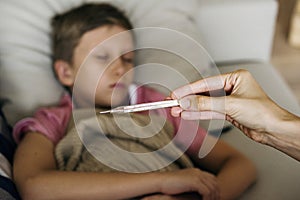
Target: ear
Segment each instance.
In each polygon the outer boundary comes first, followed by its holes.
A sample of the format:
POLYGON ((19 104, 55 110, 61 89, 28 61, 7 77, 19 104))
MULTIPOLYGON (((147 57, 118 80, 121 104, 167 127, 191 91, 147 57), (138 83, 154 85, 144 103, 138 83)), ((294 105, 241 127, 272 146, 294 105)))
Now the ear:
POLYGON ((61 60, 56 60, 54 64, 54 68, 57 75, 58 79, 64 86, 69 86, 67 87, 73 86, 74 82, 74 71, 72 67, 68 62, 61 60))

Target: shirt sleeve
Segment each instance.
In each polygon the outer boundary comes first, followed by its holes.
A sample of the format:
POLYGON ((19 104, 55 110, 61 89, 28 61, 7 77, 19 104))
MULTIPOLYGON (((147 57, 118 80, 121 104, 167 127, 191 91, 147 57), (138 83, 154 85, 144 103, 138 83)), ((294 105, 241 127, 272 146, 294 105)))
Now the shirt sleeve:
MULTIPOLYGON (((171 114, 170 108, 166 108, 164 112, 159 112, 164 110, 159 109, 155 111, 159 115, 167 116, 165 117, 174 125, 174 130, 175 142, 184 149, 187 149, 187 153, 191 154, 198 153, 199 150, 207 134, 207 131, 201 127, 200 127, 198 123, 194 121, 184 120, 179 117, 173 117, 171 114)), ((144 87, 138 87, 137 92, 137 103, 152 102, 164 100, 166 96, 159 92, 151 88, 144 87)))
POLYGON ((64 95, 60 101, 59 105, 56 107, 42 108, 36 111, 33 117, 21 120, 14 126, 13 133, 14 140, 19 143, 24 136, 25 133, 32 132, 37 132, 45 136, 55 144, 64 136, 70 117, 72 110, 72 103, 71 99, 69 95, 64 95))
POLYGON ((184 149, 186 149, 188 154, 193 154, 198 153, 200 149, 207 134, 207 131, 200 126, 199 125, 199 124, 194 121, 184 120, 180 118, 176 118, 170 115, 168 115, 168 119, 172 122, 175 128, 176 139, 175 142, 184 149))

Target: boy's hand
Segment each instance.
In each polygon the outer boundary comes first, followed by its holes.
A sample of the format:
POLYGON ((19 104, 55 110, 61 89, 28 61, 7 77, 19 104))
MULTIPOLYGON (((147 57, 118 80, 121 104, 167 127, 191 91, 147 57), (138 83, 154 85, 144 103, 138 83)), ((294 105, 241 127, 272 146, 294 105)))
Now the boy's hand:
POLYGON ((201 195, 203 200, 209 200, 220 199, 220 191, 218 186, 217 179, 214 175, 196 168, 191 168, 187 169, 170 172, 165 172, 165 173, 161 182, 161 193, 169 195, 172 195, 192 192, 196 192, 201 195))

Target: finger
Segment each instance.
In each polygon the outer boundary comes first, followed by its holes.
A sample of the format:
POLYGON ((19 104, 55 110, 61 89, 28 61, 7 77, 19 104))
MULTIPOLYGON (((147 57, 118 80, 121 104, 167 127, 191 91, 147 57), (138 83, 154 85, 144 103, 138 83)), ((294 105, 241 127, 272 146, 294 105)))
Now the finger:
POLYGON ((172 98, 171 97, 167 97, 163 100, 172 100, 172 98))
POLYGON ((212 111, 225 114, 226 97, 210 97, 199 95, 192 95, 184 97, 183 98, 179 100, 180 107, 184 110, 191 111, 212 111))
POLYGON ((206 174, 208 175, 202 180, 203 184, 205 184, 207 187, 209 191, 209 199, 218 199, 219 195, 219 188, 216 177, 210 174, 206 174))
POLYGON ((206 185, 202 183, 201 183, 197 185, 198 189, 197 191, 199 195, 200 194, 201 195, 203 200, 206 199, 210 199, 209 196, 210 196, 210 192, 206 185))
POLYGON ((212 111, 195 112, 193 111, 184 111, 180 113, 181 118, 187 120, 202 120, 219 119, 225 119, 225 115, 224 114, 212 111))
POLYGON ((174 99, 179 99, 185 96, 192 94, 194 94, 206 92, 217 90, 224 88, 226 77, 230 76, 228 75, 230 74, 222 74, 224 75, 215 76, 200 80, 195 82, 181 87, 175 90, 171 93, 171 97, 174 99))
POLYGON ((141 200, 155 200, 158 199, 156 200, 163 199, 168 199, 163 197, 165 197, 165 195, 157 194, 153 195, 150 195, 142 198, 141 200))
POLYGON ((200 180, 199 181, 197 185, 198 190, 197 191, 203 198, 201 199, 207 199, 212 200, 210 199, 215 199, 216 194, 217 196, 218 188, 216 178, 216 177, 211 174, 207 173, 204 173, 204 174, 200 180))
POLYGON ((214 181, 206 181, 207 186, 210 190, 210 198, 214 200, 220 199, 220 192, 218 184, 216 180, 212 180, 214 181))
POLYGON ((174 107, 172 108, 171 109, 171 115, 174 117, 180 117, 181 112, 183 111, 182 108, 178 107, 174 107))

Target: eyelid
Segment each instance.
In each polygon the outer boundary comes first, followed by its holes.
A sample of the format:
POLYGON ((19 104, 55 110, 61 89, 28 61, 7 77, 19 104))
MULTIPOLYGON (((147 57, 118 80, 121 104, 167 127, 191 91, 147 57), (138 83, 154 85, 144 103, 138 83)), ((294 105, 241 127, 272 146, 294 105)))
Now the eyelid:
POLYGON ((134 57, 134 54, 131 52, 126 53, 122 54, 122 57, 129 58, 127 57, 132 58, 134 57))
POLYGON ((132 57, 127 58, 123 56, 122 59, 127 62, 133 62, 134 60, 134 58, 132 57))
POLYGON ((104 60, 105 59, 106 60, 110 57, 107 55, 97 55, 95 56, 99 59, 103 59, 104 60))

